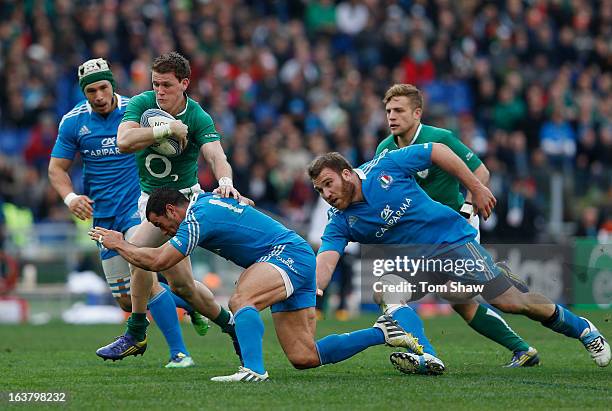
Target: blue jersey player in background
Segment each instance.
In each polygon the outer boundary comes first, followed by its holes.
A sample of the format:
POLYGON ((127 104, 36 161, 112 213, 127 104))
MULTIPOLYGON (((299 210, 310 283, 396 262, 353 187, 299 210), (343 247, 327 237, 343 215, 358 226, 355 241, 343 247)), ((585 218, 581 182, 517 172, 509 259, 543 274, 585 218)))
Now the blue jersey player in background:
MULTIPOLYGON (((113 75, 106 61, 102 59, 92 59, 82 64, 78 69, 79 83, 87 99, 79 103, 62 118, 56 142, 52 152, 49 167, 49 180, 72 213, 82 221, 94 217, 93 226, 101 226, 120 231, 127 239, 140 221, 137 204, 140 193, 139 180, 134 154, 120 154, 116 142, 116 133, 129 99, 116 93, 113 75), (83 164, 84 194, 76 195, 68 172, 77 153, 80 154, 83 164)), ((149 303, 150 312, 164 335, 170 348, 171 361, 167 364, 167 368, 184 368, 194 364, 184 344, 176 312, 176 306, 187 309, 190 313, 197 332, 204 335, 208 326, 203 317, 196 313, 181 299, 164 288, 159 287, 149 303)), ((131 312, 130 289, 130 272, 127 262, 114 251, 100 248, 103 269, 113 296, 124 311, 131 312)), ((134 355, 144 352, 144 347, 142 351, 134 350, 134 355)))
POLYGON ((229 304, 234 314, 236 334, 241 348, 244 365, 235 374, 211 378, 215 381, 229 382, 238 381, 257 382, 269 379, 263 361, 262 342, 265 327, 258 312, 270 306, 278 339, 287 357, 296 368, 303 369, 341 361, 373 345, 387 344, 394 347, 403 347, 422 353, 417 340, 406 332, 387 316, 380 317, 373 327, 351 333, 328 336, 318 341, 314 339, 316 326, 315 311, 316 282, 315 273, 316 260, 312 249, 304 239, 278 222, 252 207, 232 199, 210 194, 198 194, 189 201, 177 190, 165 187, 154 191, 148 200, 146 214, 148 220, 172 238, 159 248, 141 248, 127 242, 119 232, 97 227, 90 231, 91 238, 116 251, 130 263, 148 270, 161 271, 178 263, 199 245, 231 261, 245 269, 240 276, 229 304))
MULTIPOLYGON (((474 211, 488 218, 496 202, 492 194, 470 171, 460 158, 444 145, 437 142, 406 147, 392 152, 384 152, 355 170, 340 153, 329 153, 318 157, 310 164, 308 172, 316 190, 334 208, 324 232, 317 259, 317 286, 324 290, 346 245, 350 241, 366 244, 413 245, 419 251, 406 257, 415 259, 424 258, 455 261, 473 261, 473 269, 464 274, 456 271, 427 273, 429 280, 484 285, 484 291, 480 293, 490 304, 505 312, 524 315, 555 331, 580 340, 598 366, 604 367, 610 363, 610 346, 594 325, 586 319, 578 316, 540 294, 531 292, 521 293, 496 267, 487 251, 475 241, 476 232, 459 213, 431 199, 416 183, 414 175, 434 164, 454 176, 471 192, 474 211)), ((427 361, 409 353, 393 353, 390 359, 396 368, 409 373, 419 372, 427 361)))

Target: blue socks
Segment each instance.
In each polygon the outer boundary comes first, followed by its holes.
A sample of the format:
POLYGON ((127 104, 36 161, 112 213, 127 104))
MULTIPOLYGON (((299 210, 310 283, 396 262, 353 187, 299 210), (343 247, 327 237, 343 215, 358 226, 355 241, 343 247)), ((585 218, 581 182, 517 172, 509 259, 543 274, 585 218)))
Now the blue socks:
MULTIPOLYGON (((371 328, 339 335, 335 334, 327 336, 316 342, 316 344, 319 354, 321 365, 339 362, 351 357, 371 346, 384 344, 385 342, 383 331, 377 328, 371 328)), ((404 330, 411 333, 419 339, 419 343, 423 345, 424 352, 436 356, 436 352, 430 342, 425 335, 422 321, 413 309, 407 306, 403 306, 392 313, 391 317, 397 321, 404 330)))
POLYGON ((192 312, 194 311, 190 304, 188 303, 183 299, 179 296, 172 292, 170 287, 169 285, 165 283, 159 282, 159 285, 165 289, 169 292, 173 300, 176 307, 181 308, 187 311, 188 312, 192 312))
POLYGON ((316 344, 319 354, 321 365, 339 362, 351 357, 371 346, 385 344, 383 331, 374 327, 349 333, 341 334, 335 334, 329 335, 317 341, 316 344))
POLYGON ((566 336, 579 339, 581 334, 584 330, 584 329, 589 327, 588 323, 583 319, 577 316, 570 311, 559 305, 556 305, 554 314, 547 320, 542 322, 542 325, 566 336))
POLYGON ((180 352, 188 356, 190 355, 186 348, 183 340, 182 333, 179 323, 175 305, 171 293, 165 289, 150 299, 148 306, 150 312, 157 325, 163 334, 166 340, 170 350, 171 359, 180 352))
POLYGON ((425 334, 423 324, 420 318, 412 308, 408 306, 404 306, 394 311, 390 316, 397 321, 400 326, 407 332, 418 338, 419 342, 423 347, 423 351, 434 356, 437 356, 435 350, 425 334))
POLYGON ((265 370, 263 360, 263 346, 264 324, 256 308, 252 306, 246 306, 238 310, 234 315, 235 330, 240 346, 244 367, 248 368, 257 373, 264 374, 265 370))

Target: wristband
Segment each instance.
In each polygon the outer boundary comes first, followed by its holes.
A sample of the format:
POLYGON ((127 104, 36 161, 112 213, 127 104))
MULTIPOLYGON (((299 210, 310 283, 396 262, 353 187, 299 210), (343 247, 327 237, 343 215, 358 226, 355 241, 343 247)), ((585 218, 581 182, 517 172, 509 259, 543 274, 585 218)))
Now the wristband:
POLYGON ((469 202, 466 201, 462 206, 459 212, 461 215, 467 219, 471 218, 471 217, 473 213, 473 205, 469 202))
POLYGON ((229 177, 223 177, 219 179, 219 186, 228 186, 233 187, 233 182, 231 178, 229 177))
POLYGON ((162 124, 164 125, 154 126, 153 129, 153 136, 156 143, 160 143, 162 142, 173 133, 171 133, 170 125, 168 124, 162 124))
POLYGON ((63 200, 66 206, 69 207, 70 207, 70 203, 76 198, 79 196, 73 192, 71 192, 65 196, 63 200))

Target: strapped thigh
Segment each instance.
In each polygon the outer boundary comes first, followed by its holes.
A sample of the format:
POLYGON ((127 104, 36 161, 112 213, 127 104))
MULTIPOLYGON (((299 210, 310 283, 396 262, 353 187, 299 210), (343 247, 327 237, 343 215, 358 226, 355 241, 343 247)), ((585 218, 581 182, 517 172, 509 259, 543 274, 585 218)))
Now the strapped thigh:
POLYGON ((112 296, 116 298, 130 294, 130 272, 128 263, 120 256, 115 256, 108 259, 102 260, 102 265, 106 280, 111 290, 112 296))

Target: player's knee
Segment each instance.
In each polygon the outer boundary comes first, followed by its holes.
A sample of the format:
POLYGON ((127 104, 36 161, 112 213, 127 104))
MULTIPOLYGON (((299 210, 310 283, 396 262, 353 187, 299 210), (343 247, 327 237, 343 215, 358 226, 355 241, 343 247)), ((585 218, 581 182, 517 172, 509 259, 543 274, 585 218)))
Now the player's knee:
POLYGON ((188 301, 196 292, 194 283, 171 283, 170 286, 173 293, 180 296, 188 301))
POLYGON ((119 297, 116 297, 115 299, 121 309, 125 312, 130 312, 132 311, 131 298, 129 294, 124 294, 119 297))
POLYGON ((526 305, 519 301, 507 301, 501 303, 495 304, 495 307, 506 313, 517 314, 525 314, 528 308, 526 305))
POLYGON ((236 291, 230 298, 228 305, 231 311, 235 313, 242 308, 250 305, 254 305, 253 301, 246 294, 236 291))
POLYGON ((473 312, 471 312, 470 308, 468 305, 464 304, 456 303, 451 304, 451 305, 454 311, 458 314, 465 320, 469 320, 474 317, 473 316, 473 312))
POLYGON ((373 300, 376 304, 381 305, 384 303, 384 294, 381 292, 374 291, 373 294, 373 300))
POLYGON ((303 351, 301 352, 288 355, 289 360, 295 369, 307 369, 317 367, 321 364, 318 356, 316 352, 303 351))

